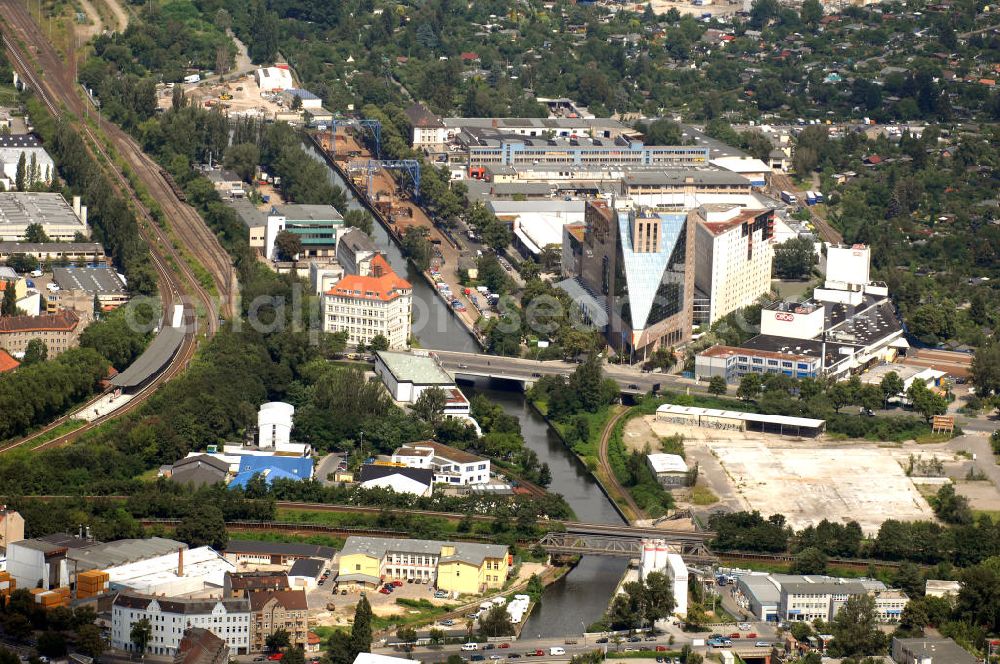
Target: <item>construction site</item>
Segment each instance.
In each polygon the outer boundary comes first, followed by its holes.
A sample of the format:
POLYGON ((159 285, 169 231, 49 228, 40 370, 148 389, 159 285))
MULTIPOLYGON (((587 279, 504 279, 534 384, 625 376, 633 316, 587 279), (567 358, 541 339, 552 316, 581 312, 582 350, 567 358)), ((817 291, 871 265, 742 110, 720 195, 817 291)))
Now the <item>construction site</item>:
POLYGON ((408 229, 415 227, 425 234, 431 248, 430 267, 424 276, 469 330, 474 330, 478 314, 463 286, 458 282, 458 267, 461 250, 452 239, 439 229, 420 205, 421 164, 415 160, 380 160, 380 127, 376 121, 360 120, 335 121, 330 127, 310 134, 316 145, 353 191, 397 242, 401 242, 408 229), (374 155, 364 139, 369 139, 374 148, 374 155))

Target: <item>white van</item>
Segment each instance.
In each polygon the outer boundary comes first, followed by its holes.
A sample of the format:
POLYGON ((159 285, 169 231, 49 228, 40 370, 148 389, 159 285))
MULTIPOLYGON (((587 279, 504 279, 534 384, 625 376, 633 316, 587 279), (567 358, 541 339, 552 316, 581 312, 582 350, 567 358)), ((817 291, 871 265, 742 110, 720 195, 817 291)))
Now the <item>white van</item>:
POLYGON ((479 643, 469 642, 471 643, 466 643, 461 646, 461 650, 466 651, 477 651, 479 643))
POLYGON ((549 647, 549 656, 565 655, 565 648, 557 646, 549 647))

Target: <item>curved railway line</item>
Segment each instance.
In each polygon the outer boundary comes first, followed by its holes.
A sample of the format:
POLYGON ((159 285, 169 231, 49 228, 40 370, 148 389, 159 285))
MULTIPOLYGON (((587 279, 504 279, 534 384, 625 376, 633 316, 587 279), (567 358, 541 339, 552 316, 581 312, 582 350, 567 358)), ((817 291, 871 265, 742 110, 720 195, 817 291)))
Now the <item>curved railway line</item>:
MULTIPOLYGON (((219 316, 214 297, 200 282, 194 271, 133 190, 127 177, 117 168, 100 135, 85 122, 78 123, 96 157, 106 161, 120 191, 131 200, 139 218, 139 232, 149 246, 162 300, 164 321, 174 303, 182 303, 185 309, 186 332, 179 348, 170 363, 147 385, 124 405, 83 425, 75 430, 37 445, 34 450, 62 446, 104 422, 135 410, 156 391, 158 387, 181 372, 197 351, 197 320, 199 309, 205 314, 207 336, 214 335, 219 326, 219 316), (184 298, 185 283, 194 300, 184 298)), ((160 205, 164 215, 170 219, 179 238, 210 272, 218 292, 223 294, 222 313, 230 317, 235 313, 238 284, 229 256, 195 210, 181 202, 154 162, 139 149, 134 140, 114 125, 107 123, 102 125, 120 154, 146 186, 150 194, 160 205)), ((3 23, 3 44, 17 72, 55 118, 62 114, 61 104, 81 118, 90 110, 80 97, 67 69, 46 40, 23 5, 13 0, 0 0, 3 23), (32 53, 44 75, 38 74, 17 44, 30 44, 32 53)), ((32 434, 0 446, 0 453, 25 446, 68 421, 72 416, 102 398, 102 394, 32 434)))

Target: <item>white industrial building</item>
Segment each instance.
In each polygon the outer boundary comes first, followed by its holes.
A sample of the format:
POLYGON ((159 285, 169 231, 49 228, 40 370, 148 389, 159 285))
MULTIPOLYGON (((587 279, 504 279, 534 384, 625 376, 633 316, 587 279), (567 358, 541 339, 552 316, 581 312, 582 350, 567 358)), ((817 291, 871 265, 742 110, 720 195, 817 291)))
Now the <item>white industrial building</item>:
POLYGON ((42 146, 38 138, 32 134, 0 134, 0 172, 6 189, 12 189, 16 182, 18 165, 23 154, 26 184, 30 186, 34 184, 50 184, 55 173, 54 161, 42 146))
POLYGON ((688 569, 681 556, 670 551, 664 540, 644 540, 640 564, 640 579, 644 580, 650 572, 659 572, 665 574, 670 581, 675 603, 674 613, 682 617, 686 615, 688 604, 688 569))
POLYGON ((729 156, 710 160, 711 164, 723 169, 746 177, 754 187, 765 187, 767 177, 772 171, 771 166, 756 158, 735 156, 729 156))
POLYGON ((413 467, 402 467, 395 465, 365 464, 361 468, 357 478, 360 487, 367 489, 379 488, 388 489, 396 493, 427 497, 432 495, 435 480, 433 471, 429 469, 413 467))
POLYGON ((434 472, 434 482, 451 485, 489 484, 491 468, 490 460, 434 441, 422 441, 407 444, 395 450, 391 458, 391 462, 405 464, 408 468, 427 469, 434 472))
POLYGON ((224 558, 221 554, 206 546, 186 550, 182 545, 175 552, 104 569, 109 575, 111 589, 128 589, 143 594, 175 596, 206 592, 223 588, 226 573, 237 571, 236 565, 224 558))
POLYGON ((564 225, 584 222, 585 200, 532 200, 522 201, 490 200, 486 206, 503 222, 511 224, 514 236, 514 244, 525 257, 536 257, 549 245, 562 246, 564 225))
POLYGON ((457 391, 455 380, 438 362, 434 357, 425 351, 414 350, 409 352, 393 351, 380 351, 376 352, 375 374, 379 376, 395 401, 402 403, 414 403, 425 389, 436 387, 446 392, 457 391))
POLYGON ((283 67, 272 66, 270 67, 263 67, 256 70, 254 75, 257 83, 262 92, 278 92, 295 88, 291 73, 287 66, 283 67))
POLYGON ((647 463, 650 469, 660 484, 666 487, 681 487, 689 484, 689 469, 683 457, 677 454, 653 453, 647 455, 647 463))
POLYGON ((0 241, 14 242, 23 240, 28 225, 39 224, 52 242, 74 242, 78 234, 89 238, 89 228, 87 224, 87 207, 81 205, 81 197, 74 197, 72 206, 58 193, 36 192, 0 192, 0 241))
POLYGON ((246 655, 250 647, 251 618, 250 601, 246 598, 212 599, 194 599, 174 597, 157 597, 124 591, 115 600, 112 609, 111 646, 126 652, 135 652, 136 648, 131 637, 131 630, 136 623, 142 620, 148 620, 152 630, 147 652, 152 655, 171 657, 175 655, 185 630, 192 627, 206 629, 225 641, 233 654, 246 655))
POLYGON ((282 402, 269 402, 261 405, 258 414, 258 447, 265 449, 275 449, 279 452, 290 443, 290 434, 292 429, 294 410, 294 405, 282 402))
POLYGON ((697 321, 710 324, 736 310, 751 305, 770 292, 773 257, 772 242, 774 211, 770 209, 747 209, 732 204, 702 205, 688 214, 695 221, 696 233, 695 285, 698 292, 708 296, 708 308, 697 321))

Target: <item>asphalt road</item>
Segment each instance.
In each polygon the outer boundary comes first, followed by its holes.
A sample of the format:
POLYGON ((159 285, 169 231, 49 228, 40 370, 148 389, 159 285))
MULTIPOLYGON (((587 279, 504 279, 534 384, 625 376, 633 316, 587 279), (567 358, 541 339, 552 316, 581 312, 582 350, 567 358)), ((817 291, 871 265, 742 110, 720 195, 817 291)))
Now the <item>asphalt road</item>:
MULTIPOLYGON (((531 359, 515 358, 437 350, 433 351, 445 369, 460 375, 502 377, 530 382, 546 375, 558 375, 569 376, 579 365, 575 363, 557 360, 541 361, 531 359)), ((606 375, 620 384, 624 392, 639 394, 649 392, 652 388, 705 392, 706 385, 700 385, 694 380, 671 374, 645 372, 637 368, 625 365, 607 364, 602 367, 606 375)))

